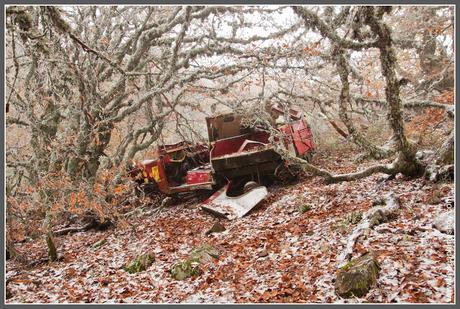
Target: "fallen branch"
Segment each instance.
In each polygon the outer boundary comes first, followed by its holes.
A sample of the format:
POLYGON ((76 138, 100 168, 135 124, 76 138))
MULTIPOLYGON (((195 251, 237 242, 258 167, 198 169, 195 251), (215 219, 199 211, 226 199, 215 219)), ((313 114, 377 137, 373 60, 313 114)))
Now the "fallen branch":
POLYGON ((80 232, 86 231, 97 226, 97 224, 96 220, 92 220, 92 221, 85 225, 80 227, 70 227, 55 231, 53 231, 53 235, 58 236, 67 235, 65 234, 80 232))
POLYGON ((376 173, 384 173, 390 175, 395 175, 399 172, 395 167, 396 160, 393 164, 383 164, 375 165, 361 171, 356 172, 352 173, 335 175, 328 179, 328 182, 333 183, 345 181, 352 181, 368 177, 376 173))
POLYGON ((277 151, 280 151, 284 157, 288 158, 289 161, 299 164, 302 169, 306 172, 311 173, 315 175, 324 177, 327 183, 335 183, 345 181, 352 181, 364 178, 376 173, 385 173, 389 175, 395 175, 399 172, 396 166, 398 166, 398 158, 391 164, 383 164, 375 165, 361 171, 346 174, 342 174, 334 175, 328 171, 317 167, 311 164, 305 160, 297 157, 293 155, 282 149, 278 149, 277 151))
POLYGON ((348 138, 348 134, 338 126, 335 122, 336 121, 330 120, 328 120, 331 125, 342 137, 347 138, 348 138))
POLYGON ((345 250, 338 258, 339 268, 346 264, 349 260, 351 258, 356 241, 366 230, 370 229, 386 220, 395 212, 400 208, 399 200, 395 197, 394 193, 389 193, 385 200, 385 206, 381 207, 374 207, 367 211, 362 220, 353 230, 348 239, 346 245, 345 250))

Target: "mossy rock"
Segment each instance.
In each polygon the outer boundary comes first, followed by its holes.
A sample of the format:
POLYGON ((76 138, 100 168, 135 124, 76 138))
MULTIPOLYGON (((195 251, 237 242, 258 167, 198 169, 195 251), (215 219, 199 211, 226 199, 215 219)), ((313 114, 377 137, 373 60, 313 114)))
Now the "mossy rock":
POLYGON ((337 276, 335 286, 336 291, 338 295, 345 298, 356 297, 364 297, 368 292, 376 283, 379 275, 380 267, 375 255, 371 252, 352 260, 337 271, 337 276))
POLYGON ((6 289, 6 293, 5 298, 8 299, 12 298, 13 296, 13 295, 8 287, 6 289))
POLYGON ((192 250, 187 259, 178 263, 174 264, 171 268, 170 272, 173 278, 179 280, 183 280, 189 277, 197 276, 202 273, 200 266, 200 264, 211 261, 219 257, 219 252, 211 245, 206 244, 197 247, 192 250))
POLYGON ((189 256, 189 259, 196 260, 200 262, 206 262, 218 258, 219 254, 218 250, 213 247, 213 246, 206 244, 197 247, 193 249, 189 256))
POLYGON ((153 254, 147 253, 148 254, 143 254, 135 258, 128 266, 124 268, 127 272, 131 274, 140 272, 145 270, 152 265, 155 259, 153 254))
POLYGON ((186 260, 178 263, 172 266, 170 272, 173 278, 177 280, 183 280, 189 277, 201 275, 202 271, 199 266, 200 266, 200 264, 199 260, 195 259, 186 259, 186 260))
POLYGON ((303 204, 298 207, 298 211, 302 214, 312 209, 311 205, 309 204, 303 204))
POLYGON ((220 222, 216 222, 208 231, 206 231, 205 235, 208 235, 214 233, 219 233, 225 231, 226 229, 220 222))
POLYGON ((436 217, 434 221, 433 226, 441 232, 446 234, 453 235, 454 233, 455 224, 454 223, 455 215, 453 210, 452 210, 441 214, 436 217))
POLYGON ((387 218, 382 211, 383 210, 378 209, 371 214, 370 214, 368 218, 370 227, 373 227, 382 223, 386 221, 387 219, 387 218))
POLYGON ((343 235, 347 234, 350 232, 351 226, 348 222, 347 220, 341 220, 332 224, 332 229, 337 230, 337 232, 343 235))
POLYGON ((361 221, 363 216, 362 212, 356 211, 358 212, 353 212, 348 214, 346 218, 347 222, 351 223, 351 224, 355 225, 361 221))

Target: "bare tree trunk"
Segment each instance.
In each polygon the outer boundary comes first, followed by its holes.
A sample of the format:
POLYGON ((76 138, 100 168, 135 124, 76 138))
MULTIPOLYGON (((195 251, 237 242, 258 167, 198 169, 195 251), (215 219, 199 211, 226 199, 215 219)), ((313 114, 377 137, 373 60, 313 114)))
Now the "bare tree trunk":
POLYGON ((47 209, 44 223, 45 235, 45 240, 47 245, 48 251, 48 256, 50 261, 56 261, 58 257, 57 252, 56 246, 55 246, 53 234, 51 224, 52 217, 50 209, 47 209))

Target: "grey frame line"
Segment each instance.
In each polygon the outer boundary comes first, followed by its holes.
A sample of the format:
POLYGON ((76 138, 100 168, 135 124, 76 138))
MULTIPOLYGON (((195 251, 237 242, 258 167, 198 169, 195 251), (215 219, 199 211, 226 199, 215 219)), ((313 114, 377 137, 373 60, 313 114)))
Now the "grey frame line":
MULTIPOLYGON (((5 21, 5 6, 10 5, 112 5, 207 5, 279 5, 283 4, 298 5, 455 5, 455 11, 456 13, 456 1, 446 1, 438 2, 431 0, 402 0, 398 1, 390 0, 383 1, 373 0, 351 0, 341 1, 321 0, 299 1, 292 0, 288 1, 284 0, 249 0, 243 1, 217 0, 219 1, 201 0, 190 1, 186 0, 174 0, 170 1, 164 0, 155 1, 147 0, 103 1, 94 1, 88 0, 72 1, 56 0, 51 2, 34 0, 22 1, 8 1, 0 0, 2 5, 1 24, 4 25, 5 21)), ((5 221, 5 195, 1 194, 1 201, 3 206, 1 223, 2 231, 0 238, 3 245, 0 262, 3 274, 0 284, 0 292, 1 306, 19 308, 28 308, 30 304, 21 304, 15 305, 5 304, 5 221)), ((264 305, 278 307, 283 307, 288 305, 264 304, 246 304, 242 305, 234 304, 207 304, 203 305, 193 304, 181 304, 181 306, 193 308, 199 308, 200 306, 226 308, 257 306, 264 305)), ((310 308, 325 306, 342 307, 350 307, 371 308, 375 306, 391 306, 395 304, 292 304, 292 306, 307 306, 310 308)), ((2 180, 3 193, 5 190, 5 113, 1 113, 1 120, 3 124, 0 131, 0 135, 3 141, 1 148, 1 153, 4 164, 1 166, 0 173, 2 180)), ((83 308, 100 306, 105 304, 31 304, 36 308, 44 308, 65 306, 69 305, 75 308, 83 308)), ((458 290, 458 286, 455 279, 455 304, 422 304, 426 308, 448 308, 457 306, 458 290)), ((152 305, 162 307, 178 305, 179 304, 119 304, 125 307, 130 307, 146 305, 152 305)), ((1 34, 3 42, 1 52, 3 59, 5 54, 5 29, 1 34)), ((458 249, 458 238, 455 236, 455 265, 457 261, 458 249)), ((457 142, 455 146, 455 163, 457 162, 460 147, 457 142)), ((459 23, 455 13, 455 24, 456 29, 455 44, 458 33, 459 23)), ((1 69, 3 73, 2 77, 5 78, 5 64, 3 60, 1 64, 1 69)), ((455 133, 458 129, 458 124, 456 120, 458 116, 457 109, 455 112, 455 133)), ((458 72, 460 65, 455 60, 455 72, 458 72)), ((5 96, 5 87, 1 87, 1 92, 3 99, 5 96)), ((458 173, 458 166, 455 164, 455 180, 458 173)), ((459 192, 458 186, 455 189, 455 201, 459 192)), ((456 224, 460 221, 458 212, 456 212, 456 224)), ((401 304, 405 306, 418 306, 421 304, 401 304)), ((455 89, 458 89, 459 83, 457 79, 455 85, 455 89)), ((459 271, 456 268, 456 278, 459 271)), ((4 100, 1 106, 4 108, 4 100)))

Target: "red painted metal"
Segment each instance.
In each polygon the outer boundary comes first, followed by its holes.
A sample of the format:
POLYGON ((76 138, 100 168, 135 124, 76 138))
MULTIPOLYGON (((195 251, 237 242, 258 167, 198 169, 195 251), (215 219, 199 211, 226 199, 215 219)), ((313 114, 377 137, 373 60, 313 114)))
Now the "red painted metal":
POLYGON ((293 122, 289 125, 285 125, 279 128, 281 132, 285 134, 286 138, 285 139, 285 143, 293 142, 296 150, 297 156, 302 156, 307 153, 313 150, 315 147, 311 130, 307 122, 303 119, 293 122))
POLYGON ((216 158, 230 154, 238 152, 243 144, 247 141, 254 141, 266 144, 270 143, 268 142, 269 134, 266 132, 253 132, 255 133, 250 133, 234 137, 224 139, 216 141, 213 146, 210 155, 212 158, 216 158))
POLYGON ((203 188, 207 189, 211 189, 213 182, 211 170, 207 169, 184 170, 184 164, 191 164, 187 159, 189 157, 193 158, 192 162, 196 165, 205 164, 209 161, 209 153, 208 146, 204 144, 199 144, 192 146, 186 142, 182 142, 170 145, 163 145, 157 148, 155 152, 156 159, 151 160, 147 160, 137 163, 136 168, 129 172, 131 176, 145 183, 150 183, 154 182, 158 185, 158 189, 165 194, 171 194, 179 192, 184 192, 203 188), (174 171, 171 175, 171 171, 174 171))
POLYGON ((189 171, 187 172, 186 181, 187 184, 197 184, 209 182, 212 182, 212 172, 209 168, 208 170, 195 170, 189 171))
MULTIPOLYGON (((138 163, 135 169, 130 172, 131 176, 141 177, 144 182, 156 182, 160 191, 167 194, 190 191, 201 189, 211 189, 214 181, 215 174, 230 168, 232 175, 227 177, 237 177, 240 174, 257 172, 261 169, 266 172, 277 166, 281 158, 274 150, 269 141, 270 134, 264 131, 248 130, 241 127, 241 116, 231 114, 219 116, 215 118, 210 117, 206 118, 210 139, 211 150, 207 144, 192 145, 186 142, 159 146, 155 153, 155 159, 138 163), (189 158, 195 159, 188 162, 189 158)), ((282 139, 286 147, 301 157, 315 149, 311 130, 306 120, 302 118, 302 113, 293 109, 289 110, 290 122, 278 128, 283 135, 282 139)), ((278 106, 273 106, 274 116, 283 115, 283 109, 278 106)), ((226 173, 217 175, 221 177, 226 177, 226 173)))

